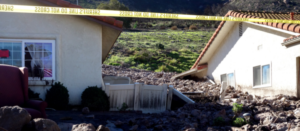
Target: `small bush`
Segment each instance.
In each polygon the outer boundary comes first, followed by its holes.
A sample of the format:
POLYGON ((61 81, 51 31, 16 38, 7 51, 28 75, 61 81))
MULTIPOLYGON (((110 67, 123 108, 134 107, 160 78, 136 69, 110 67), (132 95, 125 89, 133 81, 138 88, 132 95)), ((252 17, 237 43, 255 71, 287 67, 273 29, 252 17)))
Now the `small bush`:
POLYGON ((137 27, 138 22, 136 21, 133 26, 134 29, 138 28, 137 27))
POLYGON ((166 29, 166 27, 164 26, 160 26, 159 29, 166 29))
POLYGON ((245 120, 243 118, 239 117, 235 119, 233 123, 234 126, 240 127, 246 124, 245 120))
POLYGON ((197 27, 195 25, 191 25, 190 27, 189 25, 189 30, 197 30, 197 27))
POLYGON ((97 87, 97 86, 93 86, 85 89, 81 96, 82 102, 81 101, 82 106, 87 107, 89 107, 90 110, 97 111, 108 111, 109 109, 109 99, 105 92, 100 88, 97 87))
POLYGON ((67 89, 63 84, 59 82, 55 82, 49 90, 47 90, 46 97, 45 101, 47 102, 48 106, 56 109, 66 109, 67 105, 68 107, 69 101, 69 94, 67 89))
POLYGON ((29 88, 28 89, 28 98, 31 99, 42 99, 39 97, 40 93, 36 93, 29 88))
POLYGON ((120 108, 116 108, 120 110, 118 111, 125 111, 129 108, 127 104, 125 103, 123 103, 121 108, 119 109, 120 108))
POLYGON ((154 71, 157 72, 162 72, 160 71, 168 72, 169 70, 165 65, 161 65, 157 70, 154 71))
POLYGON ((176 64, 177 62, 177 60, 175 59, 173 59, 171 60, 170 61, 171 64, 176 64))
POLYGON ((224 125, 224 121, 225 122, 223 118, 222 117, 218 117, 214 119, 213 124, 216 126, 220 126, 224 125))
POLYGON ((172 25, 171 30, 177 30, 177 26, 173 26, 172 25))
POLYGON ((164 45, 163 45, 159 43, 160 44, 156 44, 156 47, 159 49, 164 49, 164 45))
POLYGON ((235 114, 242 112, 243 108, 243 104, 233 103, 233 109, 232 109, 235 114))

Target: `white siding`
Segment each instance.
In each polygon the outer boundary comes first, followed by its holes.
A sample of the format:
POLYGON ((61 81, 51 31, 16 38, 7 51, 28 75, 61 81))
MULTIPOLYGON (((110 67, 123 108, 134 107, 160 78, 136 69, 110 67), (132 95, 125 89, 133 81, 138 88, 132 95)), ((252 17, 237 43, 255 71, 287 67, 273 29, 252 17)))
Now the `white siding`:
POLYGON ((246 91, 260 95, 275 95, 281 93, 291 95, 296 95, 297 90, 296 88, 297 84, 296 77, 297 79, 296 66, 296 58, 300 56, 300 44, 289 47, 282 46, 281 44, 283 40, 291 36, 290 34, 256 25, 247 23, 243 23, 243 34, 241 38, 239 35, 238 24, 235 24, 231 30, 222 42, 208 63, 208 68, 207 75, 212 78, 218 83, 220 83, 220 75, 228 72, 235 71, 234 78, 235 76, 236 84, 237 88, 242 87, 244 91, 246 91), (253 72, 252 70, 254 66, 259 65, 265 64, 267 63, 271 63, 271 87, 258 88, 252 89, 253 80, 252 76, 253 72))
MULTIPOLYGON (((89 86, 101 86, 102 68, 101 69, 102 57, 102 25, 86 19, 79 16, 63 15, 39 14, 15 13, 6 13, 0 12, 0 19, 0 39, 46 39, 55 40, 56 71, 55 69, 56 77, 55 81, 60 81, 68 88, 70 97, 70 104, 80 104, 81 100, 81 95, 85 88, 89 86)), ((29 0, 0 0, 1 5, 2 4, 31 5, 45 6, 45 5, 35 1, 29 0)), ((46 91, 50 88, 49 86, 35 85, 28 85, 31 89, 39 93, 41 98, 44 99, 46 91)), ((45 81, 39 84, 45 84, 45 81)))

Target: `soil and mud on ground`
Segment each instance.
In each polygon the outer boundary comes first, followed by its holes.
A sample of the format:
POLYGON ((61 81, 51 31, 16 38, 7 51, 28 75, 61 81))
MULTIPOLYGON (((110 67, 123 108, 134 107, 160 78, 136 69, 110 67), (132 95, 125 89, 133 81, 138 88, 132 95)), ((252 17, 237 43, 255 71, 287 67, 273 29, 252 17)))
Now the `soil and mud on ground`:
MULTIPOLYGON (((154 114, 141 117, 133 117, 121 120, 119 122, 132 128, 137 127, 138 130, 172 130, 176 131, 180 130, 193 131, 226 131, 230 130, 237 131, 253 131, 251 130, 260 131, 300 131, 300 100, 293 96, 278 95, 274 97, 263 97, 252 95, 247 92, 243 92, 227 86, 225 98, 225 101, 221 103, 213 102, 198 102, 194 104, 188 104, 176 110, 166 111, 160 114, 154 114)), ((166 84, 173 85, 178 90, 182 92, 191 92, 204 91, 208 88, 210 92, 220 91, 220 85, 214 85, 206 80, 202 79, 184 80, 185 79, 170 80, 171 77, 178 73, 164 72, 156 72, 127 68, 119 66, 113 66, 103 65, 102 69, 104 75, 126 76, 131 78, 135 82, 141 82, 147 84, 157 85, 166 84)))

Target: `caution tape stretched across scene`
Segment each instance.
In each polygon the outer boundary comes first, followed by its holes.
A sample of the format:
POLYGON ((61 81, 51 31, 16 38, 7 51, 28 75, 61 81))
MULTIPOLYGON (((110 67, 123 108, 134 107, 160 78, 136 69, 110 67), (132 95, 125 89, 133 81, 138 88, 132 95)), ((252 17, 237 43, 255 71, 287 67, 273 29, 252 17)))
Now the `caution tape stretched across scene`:
POLYGON ((99 9, 94 9, 72 8, 51 7, 47 6, 32 6, 18 5, 0 4, 0 12, 5 12, 26 13, 48 14, 70 15, 79 15, 100 16, 122 17, 148 18, 154 18, 171 19, 175 19, 196 20, 202 20, 223 21, 234 21, 255 22, 262 22, 283 23, 289 23, 300 24, 300 20, 288 20, 268 19, 246 18, 226 17, 214 16, 192 15, 181 14, 165 13, 142 12, 130 11, 105 10, 99 9))

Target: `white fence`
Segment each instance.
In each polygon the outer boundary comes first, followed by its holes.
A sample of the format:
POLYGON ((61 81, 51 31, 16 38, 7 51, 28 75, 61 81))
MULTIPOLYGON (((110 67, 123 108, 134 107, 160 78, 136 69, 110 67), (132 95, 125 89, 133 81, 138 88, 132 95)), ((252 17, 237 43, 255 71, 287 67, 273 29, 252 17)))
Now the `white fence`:
MULTIPOLYGON (((105 91, 108 95, 110 100, 110 111, 116 111, 120 109, 125 102, 128 106, 128 110, 139 110, 143 112, 144 113, 157 113, 165 111, 167 108, 167 103, 171 104, 172 99, 170 97, 168 102, 167 99, 167 92, 168 86, 166 85, 159 86, 151 85, 145 85, 140 83, 130 84, 114 84, 106 83, 105 90, 105 91)), ((168 106, 170 110, 170 108, 172 106, 168 106)))
POLYGON ((194 103, 194 101, 190 99, 177 90, 173 88, 172 84, 169 86, 165 84, 160 86, 154 85, 145 85, 141 83, 129 84, 114 84, 106 83, 105 86, 105 91, 108 96, 109 96, 110 104, 110 111, 117 111, 121 108, 122 108, 123 103, 126 103, 128 107, 128 110, 142 111, 144 113, 157 113, 162 112, 166 110, 171 110, 172 96, 176 95, 187 103, 194 103))

